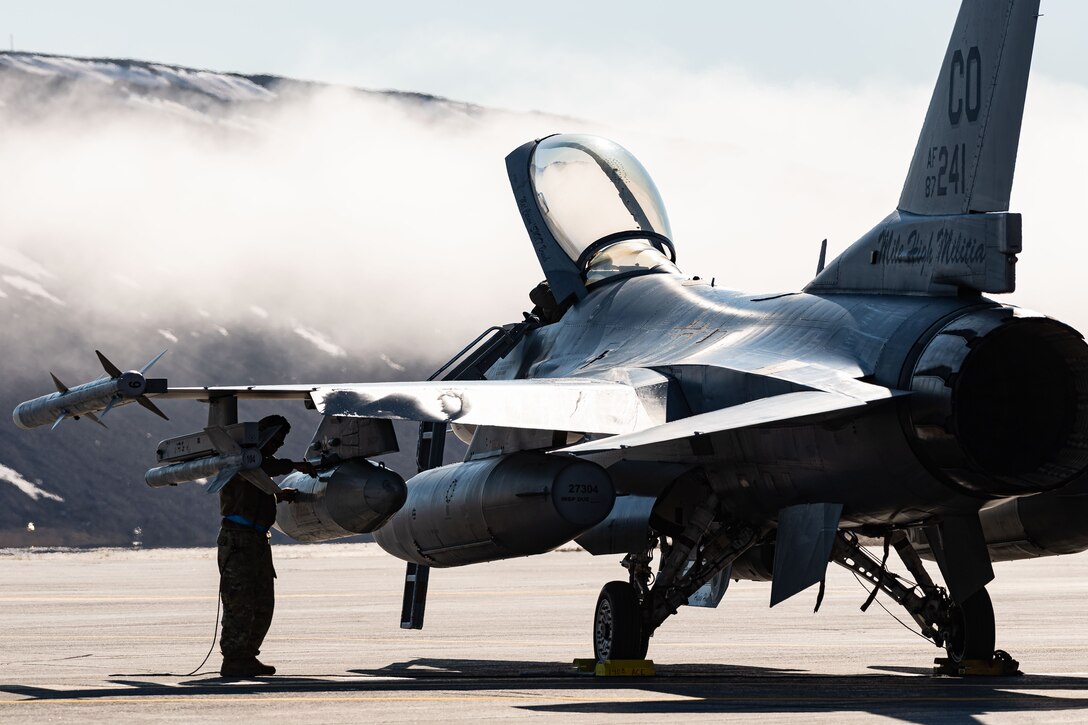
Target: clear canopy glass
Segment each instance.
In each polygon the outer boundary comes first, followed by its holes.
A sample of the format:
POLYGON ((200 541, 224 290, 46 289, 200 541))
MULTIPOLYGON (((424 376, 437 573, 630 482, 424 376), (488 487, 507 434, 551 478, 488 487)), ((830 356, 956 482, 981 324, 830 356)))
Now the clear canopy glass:
POLYGON ((641 163, 625 149, 609 140, 591 135, 561 134, 544 139, 535 148, 531 166, 531 181, 539 208, 550 230, 570 259, 578 263, 588 282, 598 281, 612 275, 640 271, 678 271, 670 259, 672 251, 655 236, 659 235, 671 240, 671 231, 664 206, 656 187, 641 163), (601 239, 619 234, 615 243, 598 245, 601 239), (641 239, 636 232, 651 232, 641 239))

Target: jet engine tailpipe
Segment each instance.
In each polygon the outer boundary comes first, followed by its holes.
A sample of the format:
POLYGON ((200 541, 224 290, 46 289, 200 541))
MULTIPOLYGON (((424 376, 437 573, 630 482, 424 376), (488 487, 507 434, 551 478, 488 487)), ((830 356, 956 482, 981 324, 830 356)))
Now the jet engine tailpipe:
POLYGON ((991 497, 1017 496, 1055 489, 1088 471, 1088 346, 1075 330, 1057 321, 1014 308, 1000 307, 970 312, 950 321, 925 344, 905 384, 913 392, 907 410, 906 428, 915 450, 936 476, 964 492, 991 497))
POLYGON ((383 549, 396 557, 420 564, 444 567, 543 553, 564 544, 604 520, 612 509, 616 497, 610 478, 602 467, 587 461, 532 452, 520 452, 498 457, 460 463, 424 471, 409 481, 407 502, 386 526, 375 532, 375 539, 383 549))

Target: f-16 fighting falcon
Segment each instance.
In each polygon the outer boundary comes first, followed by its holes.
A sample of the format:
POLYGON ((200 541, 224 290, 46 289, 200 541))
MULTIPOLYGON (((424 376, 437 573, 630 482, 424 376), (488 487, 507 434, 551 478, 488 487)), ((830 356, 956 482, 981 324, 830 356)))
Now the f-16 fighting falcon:
POLYGON ((823 581, 829 561, 850 569, 878 592, 902 606, 923 633, 955 663, 995 660, 995 616, 986 586, 994 577, 991 561, 1071 553, 1088 548, 1088 352, 1080 333, 1056 320, 990 298, 1014 290, 1022 220, 1009 206, 1039 0, 963 0, 897 206, 837 259, 819 261, 817 274, 803 290, 754 297, 681 272, 666 209, 646 169, 624 148, 600 137, 564 133, 525 143, 505 159, 514 199, 547 280, 531 292, 536 308, 521 321, 489 329, 426 382, 182 387, 104 362, 109 377, 27 401, 14 409, 15 424, 27 428, 98 415, 134 401, 156 412, 155 398, 203 400, 210 411, 206 430, 163 441, 145 480, 153 487, 207 479, 212 492, 237 475, 272 494, 278 486, 262 471, 258 425, 238 419, 239 400, 299 401, 323 416, 307 455, 318 473, 293 472, 281 484, 300 492, 295 501, 279 503, 277 528, 298 540, 318 542, 371 531, 382 549, 408 562, 402 627, 422 627, 429 570, 543 553, 573 540, 595 555, 622 555, 623 575, 603 585, 593 617, 592 642, 599 661, 644 657, 653 634, 683 605, 717 606, 730 580, 768 581, 771 607, 823 581), (418 474, 407 481, 370 459, 398 448, 391 420, 419 421, 418 474), (447 432, 469 445, 463 462, 440 466, 447 432), (944 583, 930 577, 921 560, 935 560, 944 583), (883 543, 882 558, 863 547, 883 543), (888 561, 894 548, 903 574, 888 561))

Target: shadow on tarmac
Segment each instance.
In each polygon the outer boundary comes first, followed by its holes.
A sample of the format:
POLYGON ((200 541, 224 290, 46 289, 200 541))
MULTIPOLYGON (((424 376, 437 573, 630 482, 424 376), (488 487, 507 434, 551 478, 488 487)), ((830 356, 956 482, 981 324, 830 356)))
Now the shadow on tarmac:
POLYGON ((118 677, 107 680, 108 686, 82 689, 54 689, 0 683, 0 691, 34 700, 118 698, 339 693, 399 694, 461 693, 518 691, 546 703, 513 706, 532 712, 606 715, 687 714, 780 714, 834 712, 880 715, 911 723, 972 722, 981 714, 1017 712, 1057 712, 1088 709, 1088 677, 1038 675, 984 678, 952 678, 914 675, 929 674, 927 669, 874 665, 872 675, 824 675, 788 669, 696 664, 659 665, 654 678, 603 678, 577 673, 568 664, 456 659, 413 659, 379 668, 350 670, 348 674, 312 677, 279 676, 240 681, 211 676, 168 683, 118 677), (550 693, 559 692, 561 702, 547 703, 550 693))

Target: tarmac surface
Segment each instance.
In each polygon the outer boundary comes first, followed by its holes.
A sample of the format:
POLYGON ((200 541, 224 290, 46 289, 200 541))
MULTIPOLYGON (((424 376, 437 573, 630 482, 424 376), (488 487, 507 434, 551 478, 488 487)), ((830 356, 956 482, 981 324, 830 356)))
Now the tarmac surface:
POLYGON ((866 593, 847 571, 832 566, 824 606, 814 615, 815 588, 770 610, 768 584, 733 582, 718 610, 684 608, 658 631, 649 648, 659 674, 652 678, 600 678, 573 671, 572 659, 591 656, 591 616, 601 584, 624 575, 616 557, 594 558, 579 550, 432 573, 426 625, 422 632, 398 629, 404 565, 369 544, 277 546, 278 610, 261 659, 280 668, 278 675, 243 682, 218 678, 219 650, 191 676, 211 644, 218 582, 213 549, 52 551, 0 549, 0 721, 221 722, 275 718, 284 722, 535 720, 649 722, 693 720, 774 721, 1031 722, 1088 722, 1088 555, 996 565, 997 579, 990 587, 998 620, 998 645, 1020 660, 1023 676, 1000 678, 932 677, 932 660, 943 653, 896 622, 878 606, 859 612, 866 593))

